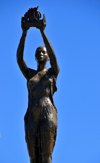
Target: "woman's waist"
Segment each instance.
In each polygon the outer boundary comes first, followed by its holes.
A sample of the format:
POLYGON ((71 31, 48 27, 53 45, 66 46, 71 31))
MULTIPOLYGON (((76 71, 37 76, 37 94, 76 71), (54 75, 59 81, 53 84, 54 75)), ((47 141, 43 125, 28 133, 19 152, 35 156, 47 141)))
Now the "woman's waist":
POLYGON ((43 97, 50 97, 50 91, 46 90, 47 91, 39 91, 29 92, 29 97, 31 97, 31 99, 41 99, 43 97))
POLYGON ((29 99, 28 105, 29 104, 28 106, 35 107, 33 106, 37 107, 35 106, 40 107, 38 106, 42 107, 40 106, 45 107, 43 106, 52 104, 50 98, 50 96, 44 95, 37 96, 35 95, 36 96, 31 96, 29 99))
POLYGON ((51 91, 50 92, 50 88, 48 87, 44 87, 40 88, 38 86, 35 90, 29 89, 28 88, 28 93, 32 96, 36 96, 36 97, 41 96, 45 95, 43 96, 49 96, 51 91))

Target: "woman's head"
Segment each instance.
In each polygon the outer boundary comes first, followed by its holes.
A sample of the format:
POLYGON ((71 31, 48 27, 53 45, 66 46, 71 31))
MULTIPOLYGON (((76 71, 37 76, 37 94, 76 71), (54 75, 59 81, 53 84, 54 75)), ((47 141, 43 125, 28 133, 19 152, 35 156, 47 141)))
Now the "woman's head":
POLYGON ((49 59, 46 48, 47 47, 41 46, 37 48, 35 54, 36 59, 38 63, 41 62, 45 62, 49 60, 49 59))

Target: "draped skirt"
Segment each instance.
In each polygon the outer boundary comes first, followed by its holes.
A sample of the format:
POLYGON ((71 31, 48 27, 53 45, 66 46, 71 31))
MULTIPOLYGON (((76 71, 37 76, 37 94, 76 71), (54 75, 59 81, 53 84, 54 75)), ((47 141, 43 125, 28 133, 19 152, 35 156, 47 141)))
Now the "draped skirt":
POLYGON ((49 97, 43 97, 39 99, 36 99, 34 102, 34 104, 30 104, 25 115, 24 122, 25 120, 25 137, 29 154, 30 158, 30 160, 36 160, 33 162, 39 163, 43 163, 48 157, 52 157, 52 154, 56 139, 57 125, 57 112, 51 101, 49 97))

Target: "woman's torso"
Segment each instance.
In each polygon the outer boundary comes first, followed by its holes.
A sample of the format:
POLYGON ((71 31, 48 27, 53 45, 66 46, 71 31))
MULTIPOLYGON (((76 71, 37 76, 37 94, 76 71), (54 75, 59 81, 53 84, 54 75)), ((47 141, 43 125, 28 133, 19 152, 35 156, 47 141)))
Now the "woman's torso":
POLYGON ((52 100, 52 95, 55 91, 53 87, 54 87, 54 77, 52 72, 49 68, 49 70, 37 72, 36 74, 27 81, 28 93, 28 107, 26 115, 27 118, 33 121, 37 120, 37 119, 43 115, 43 116, 48 114, 49 115, 53 115, 53 113, 54 111, 56 116, 56 110, 54 104, 52 100))
POLYGON ((32 108, 36 102, 37 100, 39 104, 42 105, 46 98, 51 99, 51 95, 52 97, 53 95, 56 90, 55 81, 54 83, 55 79, 54 81, 54 75, 52 69, 47 69, 49 70, 36 72, 36 74, 32 77, 29 78, 27 82, 28 92, 28 108, 32 108))

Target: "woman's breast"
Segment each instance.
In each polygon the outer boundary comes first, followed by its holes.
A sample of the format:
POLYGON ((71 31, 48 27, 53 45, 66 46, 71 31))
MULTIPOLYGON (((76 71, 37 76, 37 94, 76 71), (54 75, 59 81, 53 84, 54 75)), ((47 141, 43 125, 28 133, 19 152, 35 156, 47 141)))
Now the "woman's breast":
POLYGON ((30 80, 27 82, 28 92, 31 97, 36 98, 43 96, 48 96, 46 97, 50 96, 51 87, 51 83, 54 81, 52 79, 44 78, 42 81, 30 80))

